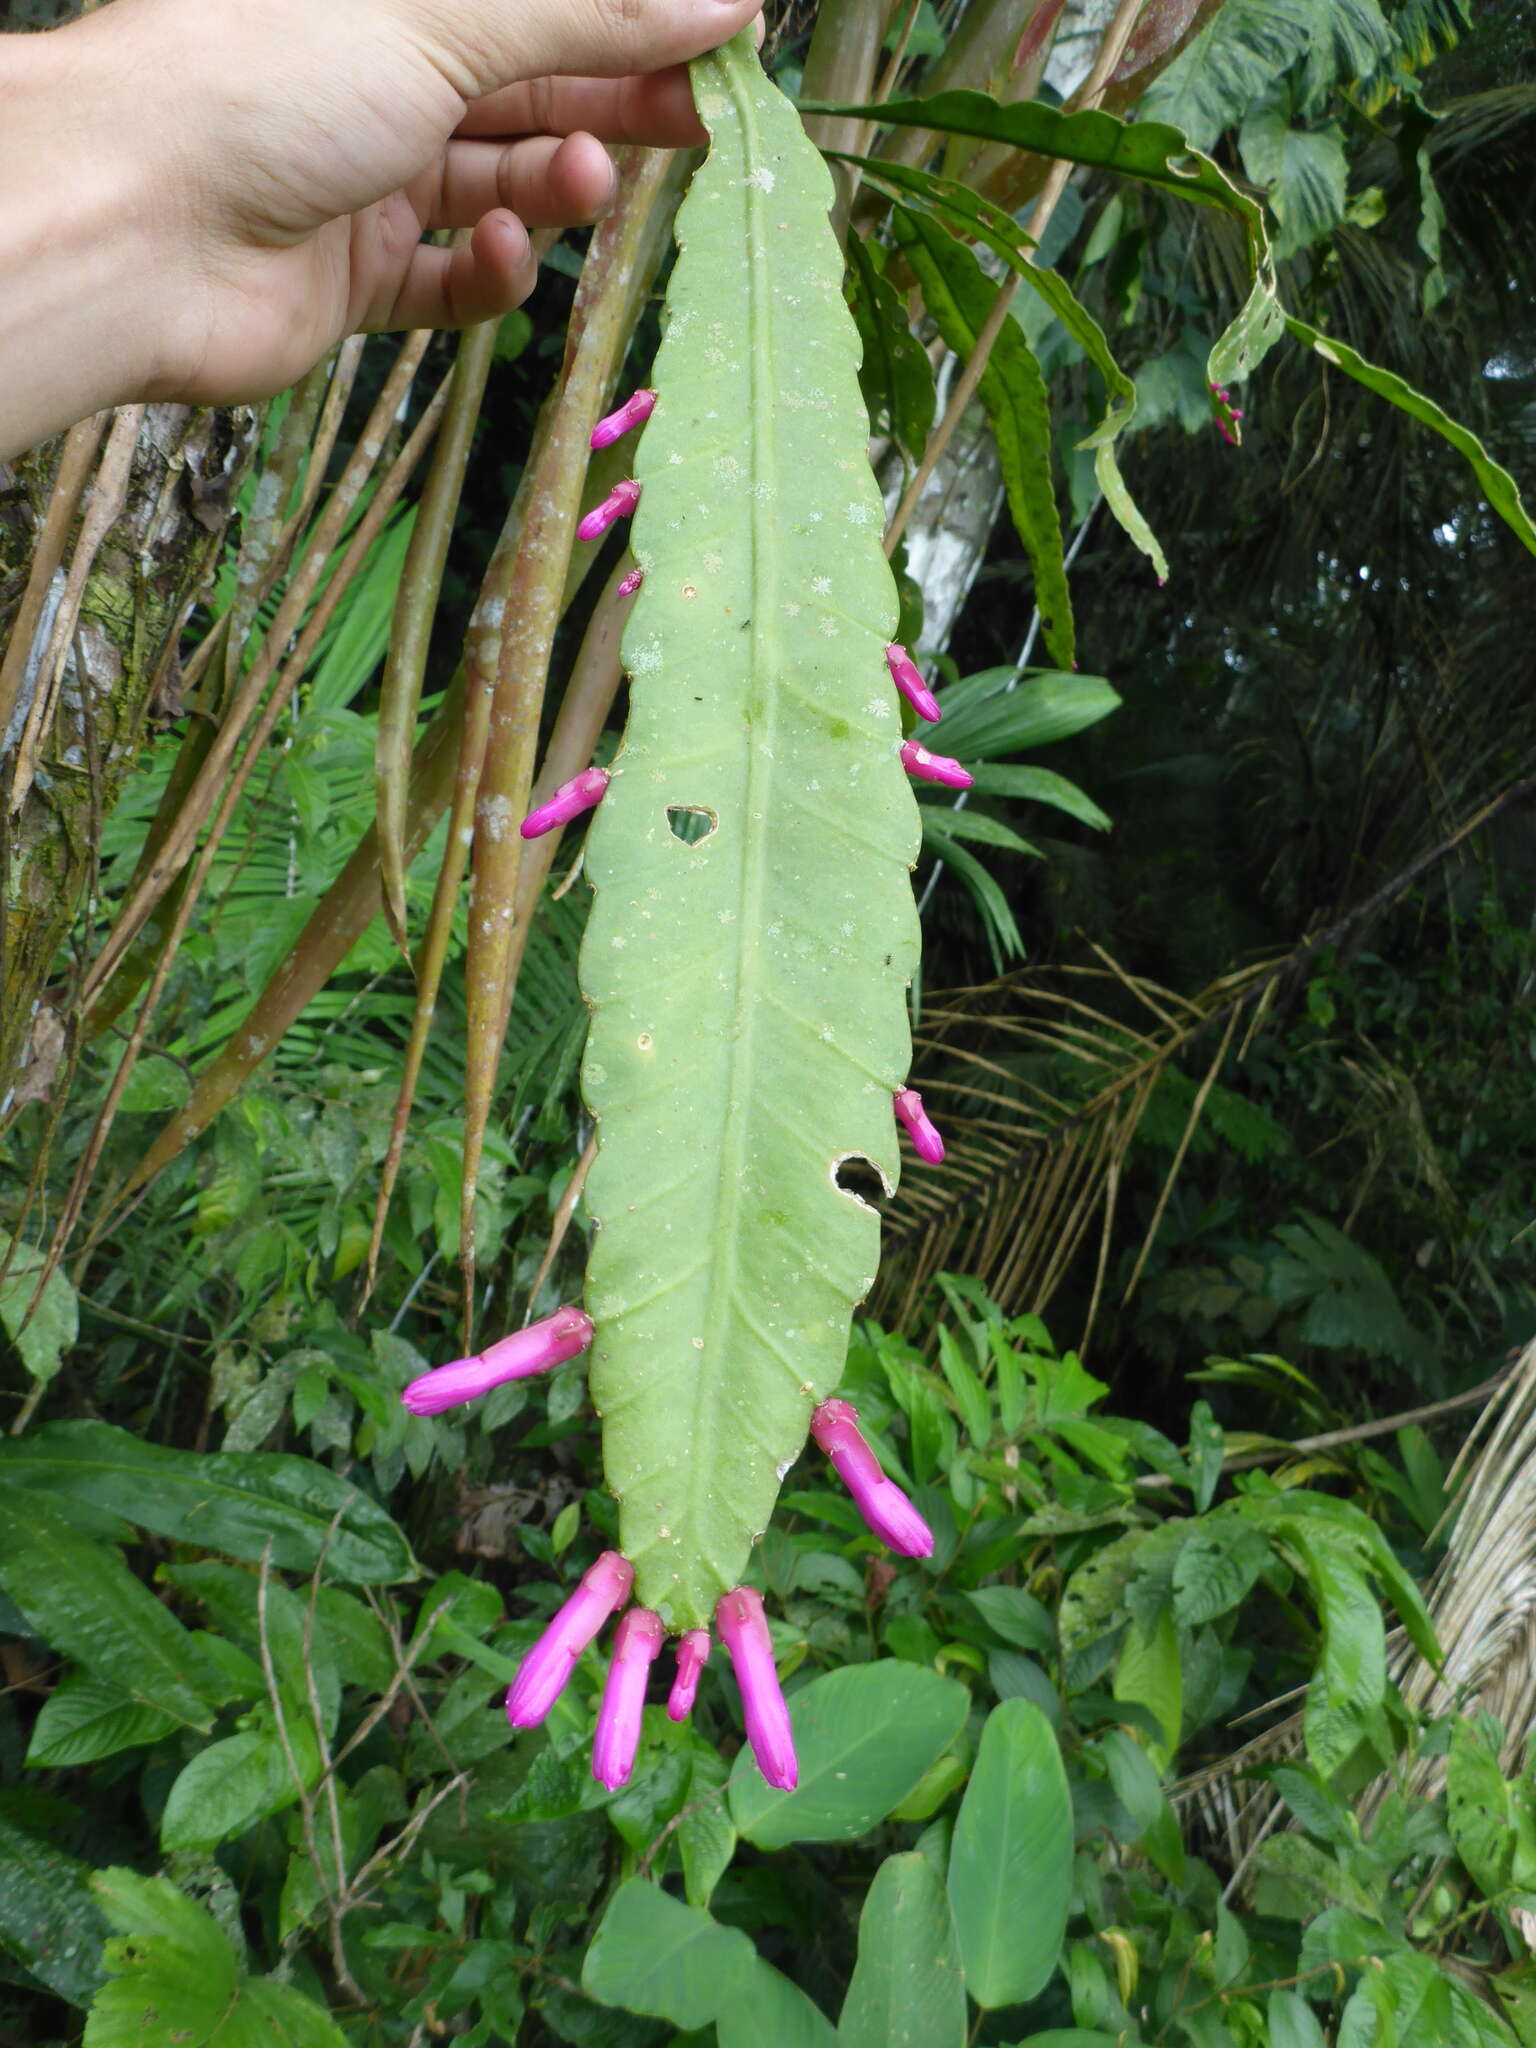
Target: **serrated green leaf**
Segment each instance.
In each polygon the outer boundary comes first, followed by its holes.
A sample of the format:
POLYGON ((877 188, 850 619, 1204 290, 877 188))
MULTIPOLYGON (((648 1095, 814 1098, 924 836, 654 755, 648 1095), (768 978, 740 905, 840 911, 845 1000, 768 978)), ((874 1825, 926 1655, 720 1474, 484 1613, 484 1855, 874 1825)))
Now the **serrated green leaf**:
POLYGON ((857 1960, 839 2020, 837 2039, 842 2048, 894 2048, 894 2044, 923 2044, 923 2048, 964 2048, 967 2021, 965 1988, 954 1924, 942 1877, 924 1855, 909 1853, 887 1857, 875 1875, 860 1914, 857 1960))
POLYGON ((194 1453, 156 1446, 104 1422, 85 1420, 48 1424, 19 1439, 0 1440, 0 1483, 79 1500, 164 1535, 258 1563, 266 1552, 278 1568, 309 1571, 323 1558, 329 1574, 363 1583, 396 1583, 416 1574, 406 1538, 389 1516, 353 1482, 306 1458, 276 1453, 194 1453))
POLYGON ((45 1702, 32 1732, 26 1759, 29 1766, 65 1768, 99 1760, 124 1749, 154 1742, 180 1724, 157 1709, 137 1702, 115 1684, 87 1673, 76 1673, 62 1681, 45 1702))
POLYGON ((768 1788, 745 1751, 739 1758, 730 1783, 730 1813, 740 1833, 763 1849, 800 1841, 845 1841, 865 1834, 906 1798, 958 1733, 968 1711, 969 1695, 958 1682, 901 1660, 846 1667, 817 1679, 791 1697, 790 1708, 799 1763, 799 1785, 791 1794, 768 1788))
POLYGON ((856 376, 857 335, 841 297, 842 257, 827 222, 830 176, 744 37, 695 66, 695 92, 713 144, 678 217, 679 256, 655 383, 662 396, 639 447, 634 552, 647 573, 623 639, 632 688, 625 744, 588 838, 587 873, 597 891, 580 958, 592 1014, 583 1084, 601 1136, 585 1199, 597 1224, 586 1295, 597 1325, 589 1377, 637 1596, 676 1629, 708 1624, 718 1596, 739 1582, 817 1402, 839 1383, 852 1309, 871 1283, 878 1257, 878 1215, 834 1180, 841 1159, 862 1155, 894 1186, 900 1160, 891 1105, 911 1059, 905 989, 916 968, 918 931, 908 872, 917 847, 917 810, 898 757, 900 725, 883 653, 898 616, 856 376), (668 807, 704 810, 718 823, 691 845, 671 831, 668 807))
POLYGON ((847 246, 853 276, 850 302, 863 344, 860 378, 874 430, 887 423, 897 442, 915 458, 921 456, 933 427, 935 408, 935 379, 928 355, 909 327, 906 305, 877 269, 863 236, 851 235, 847 246))
POLYGON ((121 1937, 107 1944, 104 1961, 115 1977, 96 1994, 87 2019, 82 2048, 252 2048, 346 2048, 343 2036, 325 2012, 302 1994, 269 1978, 246 1978, 230 1944, 210 1914, 165 1879, 142 1877, 127 1869, 115 1868, 98 1873, 91 1887, 121 1937))
MULTIPOLYGON (((1069 282, 1059 273, 1032 261, 1033 241, 1010 217, 964 185, 923 169, 869 158, 855 158, 870 185, 886 191, 893 185, 909 205, 925 202, 941 222, 985 242, 1048 307, 1104 378, 1108 401, 1105 416, 1077 446, 1095 450, 1095 475, 1111 512, 1133 542, 1151 561, 1160 580, 1167 581, 1168 564, 1161 548, 1124 481, 1114 450, 1114 440, 1129 425, 1137 406, 1136 386, 1121 368, 1099 323, 1077 298, 1069 282)), ((855 236, 852 246, 863 247, 855 236)))
MULTIPOLYGON (((1075 638, 1060 519, 1052 473, 1052 425, 1045 383, 1022 327, 1011 313, 1003 321, 976 389, 993 428, 1010 513, 1033 570, 1042 637, 1053 658, 1065 668, 1073 666, 1075 638)), ((893 241, 919 281, 927 308, 947 345, 964 361, 970 358, 998 295, 999 283, 984 272, 972 251, 929 216, 899 206, 890 216, 893 241)))
MULTIPOLYGON (((807 111, 863 114, 880 121, 975 137, 1133 177, 1193 203, 1218 207, 1241 220, 1248 242, 1253 285, 1244 308, 1210 353, 1207 374, 1210 381, 1224 385, 1251 372, 1283 332, 1262 208, 1235 188, 1213 161, 1192 145, 1190 135, 1165 120, 1125 122, 1097 108, 1071 113, 1038 101, 1003 102, 974 91, 947 91, 918 99, 896 100, 866 107, 814 103, 807 111)), ((1249 0, 1226 0, 1217 23, 1249 0)), ((1246 90, 1239 105, 1246 106, 1254 92, 1246 90)))
POLYGON ((59 1850, 0 1819, 0 1949, 60 1997, 83 2007, 102 1980, 100 1956, 107 1929, 90 1891, 88 1867, 59 1850))
POLYGON ((1449 417, 1443 409, 1394 373, 1368 361, 1343 342, 1325 335, 1288 314, 1284 321, 1289 332, 1324 359, 1443 438, 1465 458, 1473 470, 1492 509, 1531 552, 1536 554, 1536 531, 1514 478, 1490 456, 1478 437, 1449 417))
POLYGON ((36 1493, 0 1485, 0 1584, 39 1636, 95 1674, 121 1688, 136 1703, 159 1710, 179 1724, 206 1731, 217 1707, 230 1697, 229 1688, 196 1640, 126 1567, 117 1553, 81 1536, 36 1493))
POLYGON ((980 2006, 990 2009, 1022 2002, 1038 1994, 1057 1967, 1072 1888, 1073 1862, 1071 1799, 1054 1732, 1042 1712, 1027 1700, 1013 1698, 994 1708, 983 1730, 976 1762, 955 1824, 947 1883, 969 1992, 980 2006))

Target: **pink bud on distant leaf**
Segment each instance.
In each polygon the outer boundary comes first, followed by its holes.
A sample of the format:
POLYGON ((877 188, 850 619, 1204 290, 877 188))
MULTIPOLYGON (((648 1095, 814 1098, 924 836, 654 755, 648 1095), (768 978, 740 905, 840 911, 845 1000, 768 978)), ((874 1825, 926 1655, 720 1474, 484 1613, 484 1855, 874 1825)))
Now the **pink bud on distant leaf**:
POLYGON ((592 1342, 593 1324, 581 1310, 564 1306, 551 1315, 494 1343, 484 1352, 435 1369, 411 1381, 402 1392, 401 1401, 414 1415, 431 1415, 482 1396, 503 1383, 548 1371, 584 1350, 592 1342))
POLYGON ((601 502, 584 516, 577 526, 577 538, 584 542, 591 542, 599 539, 622 518, 632 514, 640 498, 640 485, 632 480, 623 480, 617 484, 601 502))
POLYGON ((644 581, 644 569, 638 566, 631 569, 618 584, 616 594, 620 598, 627 597, 635 593, 644 581))
POLYGON ((667 1703, 668 1716, 676 1723, 686 1719, 693 1706, 702 1670, 710 1654, 711 1638, 708 1629, 690 1630, 683 1635, 678 1645, 675 1677, 667 1703))
POLYGON ((891 677, 898 690, 920 717, 931 723, 940 721, 941 713, 937 699, 925 682, 907 650, 898 643, 889 643, 886 648, 886 656, 891 677))
POLYGON ((917 742, 910 739, 901 746, 900 753, 903 764, 909 774, 920 779, 957 789, 966 789, 973 785, 974 778, 958 761, 949 757, 932 753, 917 742))
POLYGON ((821 1404, 813 1414, 811 1428, 817 1444, 826 1453, 873 1533, 897 1554, 924 1558, 932 1553, 934 1540, 931 1530, 901 1487, 884 1474, 874 1453, 858 1426, 857 1411, 851 1403, 834 1398, 821 1404))
POLYGON ((760 1595, 752 1588, 740 1587, 722 1596, 716 1606, 716 1623, 731 1660, 742 1698, 747 1736, 762 1775, 769 1785, 781 1790, 792 1791, 798 1783, 798 1767, 789 1712, 778 1682, 771 1642, 760 1595))
POLYGON ((665 1630, 658 1614, 638 1607, 625 1614, 619 1624, 597 1724, 593 1752, 593 1774, 607 1789, 616 1790, 629 1781, 638 1745, 649 1669, 663 1644, 665 1630))
POLYGON ((607 1551, 584 1574, 575 1593, 563 1605, 524 1658, 506 1699, 507 1716, 515 1727, 534 1727, 544 1720, 561 1694, 578 1660, 610 1615, 627 1601, 633 1581, 633 1567, 617 1552, 607 1551))
POLYGON ((520 826, 521 837, 533 839, 564 825, 596 806, 602 799, 608 787, 610 778, 606 770, 593 766, 559 787, 550 799, 530 812, 520 826))
POLYGON ((614 444, 626 434, 645 423, 654 409, 657 395, 654 391, 642 388, 638 390, 623 404, 596 424, 591 435, 590 445, 595 450, 604 449, 614 444))
POLYGON ((930 1164, 941 1164, 946 1154, 942 1138, 926 1112, 920 1093, 909 1087, 896 1093, 894 1099, 895 1114, 908 1133, 919 1158, 930 1164))

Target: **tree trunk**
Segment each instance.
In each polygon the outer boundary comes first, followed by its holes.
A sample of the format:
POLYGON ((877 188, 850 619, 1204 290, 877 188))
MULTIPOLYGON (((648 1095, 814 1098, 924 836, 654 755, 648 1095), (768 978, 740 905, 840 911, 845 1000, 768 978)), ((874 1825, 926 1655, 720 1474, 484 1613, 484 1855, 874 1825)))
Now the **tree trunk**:
MULTIPOLYGON (((121 503, 93 557, 74 620, 60 620, 81 535, 89 530, 93 494, 112 490, 102 473, 85 491, 52 575, 34 577, 35 554, 55 492, 68 436, 0 466, 0 659, 9 651, 17 693, 0 739, 0 1125, 24 1102, 46 1099, 68 1043, 71 997, 66 977, 49 986, 95 870, 102 826, 154 720, 178 714, 177 643, 188 612, 212 576, 238 491, 257 444, 260 415, 248 408, 217 412, 162 404, 118 414, 117 447, 126 466, 121 503), (66 650, 62 673, 49 705, 49 642, 66 650), (25 657, 7 644, 18 629, 29 635, 25 657), (130 450, 133 412, 140 422, 130 450)), ((108 432, 104 465, 112 461, 113 438, 108 432)))

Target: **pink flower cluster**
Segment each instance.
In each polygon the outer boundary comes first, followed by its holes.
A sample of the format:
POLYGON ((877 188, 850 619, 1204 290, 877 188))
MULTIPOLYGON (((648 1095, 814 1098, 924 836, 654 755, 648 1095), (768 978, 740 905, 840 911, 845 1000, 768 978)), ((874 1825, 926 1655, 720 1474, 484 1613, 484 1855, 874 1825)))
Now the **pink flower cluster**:
MULTIPOLYGON (((585 1651, 611 1616, 626 1608, 633 1585, 633 1567, 620 1553, 608 1550, 592 1565, 524 1658, 505 1701, 508 1719, 519 1730, 539 1725, 552 1710, 585 1651)), ((794 1790, 798 1773, 791 1721, 778 1679, 761 1597, 750 1587, 737 1587, 718 1600, 714 1618, 740 1688, 747 1738, 766 1781, 779 1789, 794 1790)), ((590 1344, 594 1326, 580 1310, 568 1307, 471 1357, 422 1375, 401 1396, 413 1413, 426 1416, 487 1393, 497 1385, 554 1367, 590 1344)), ((901 1555, 924 1557, 933 1551, 932 1532, 902 1488, 886 1476, 862 1432, 854 1406, 835 1397, 817 1407, 810 1427, 875 1535, 901 1555)), ((610 1790, 628 1783, 637 1753, 650 1670, 665 1641, 665 1625, 654 1611, 635 1607, 623 1613, 614 1641, 594 1742, 593 1773, 610 1790)), ((712 1644, 709 1629, 693 1629, 682 1635, 666 1711, 675 1722, 691 1712, 712 1644)))
POLYGON ((1240 445, 1241 437, 1237 427, 1245 415, 1243 409, 1235 405, 1228 388, 1212 383, 1209 387, 1212 401, 1214 417, 1218 430, 1229 445, 1240 445))

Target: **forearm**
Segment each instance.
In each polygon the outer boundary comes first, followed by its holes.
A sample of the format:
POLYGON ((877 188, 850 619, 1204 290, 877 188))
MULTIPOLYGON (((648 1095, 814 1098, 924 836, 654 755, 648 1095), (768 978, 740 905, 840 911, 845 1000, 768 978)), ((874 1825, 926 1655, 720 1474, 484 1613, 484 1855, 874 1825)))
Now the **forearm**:
POLYGON ((156 197, 152 189, 153 109, 123 68, 120 47, 101 17, 45 35, 0 34, 0 460, 106 406, 155 394, 163 369, 175 286, 155 248, 156 197))

